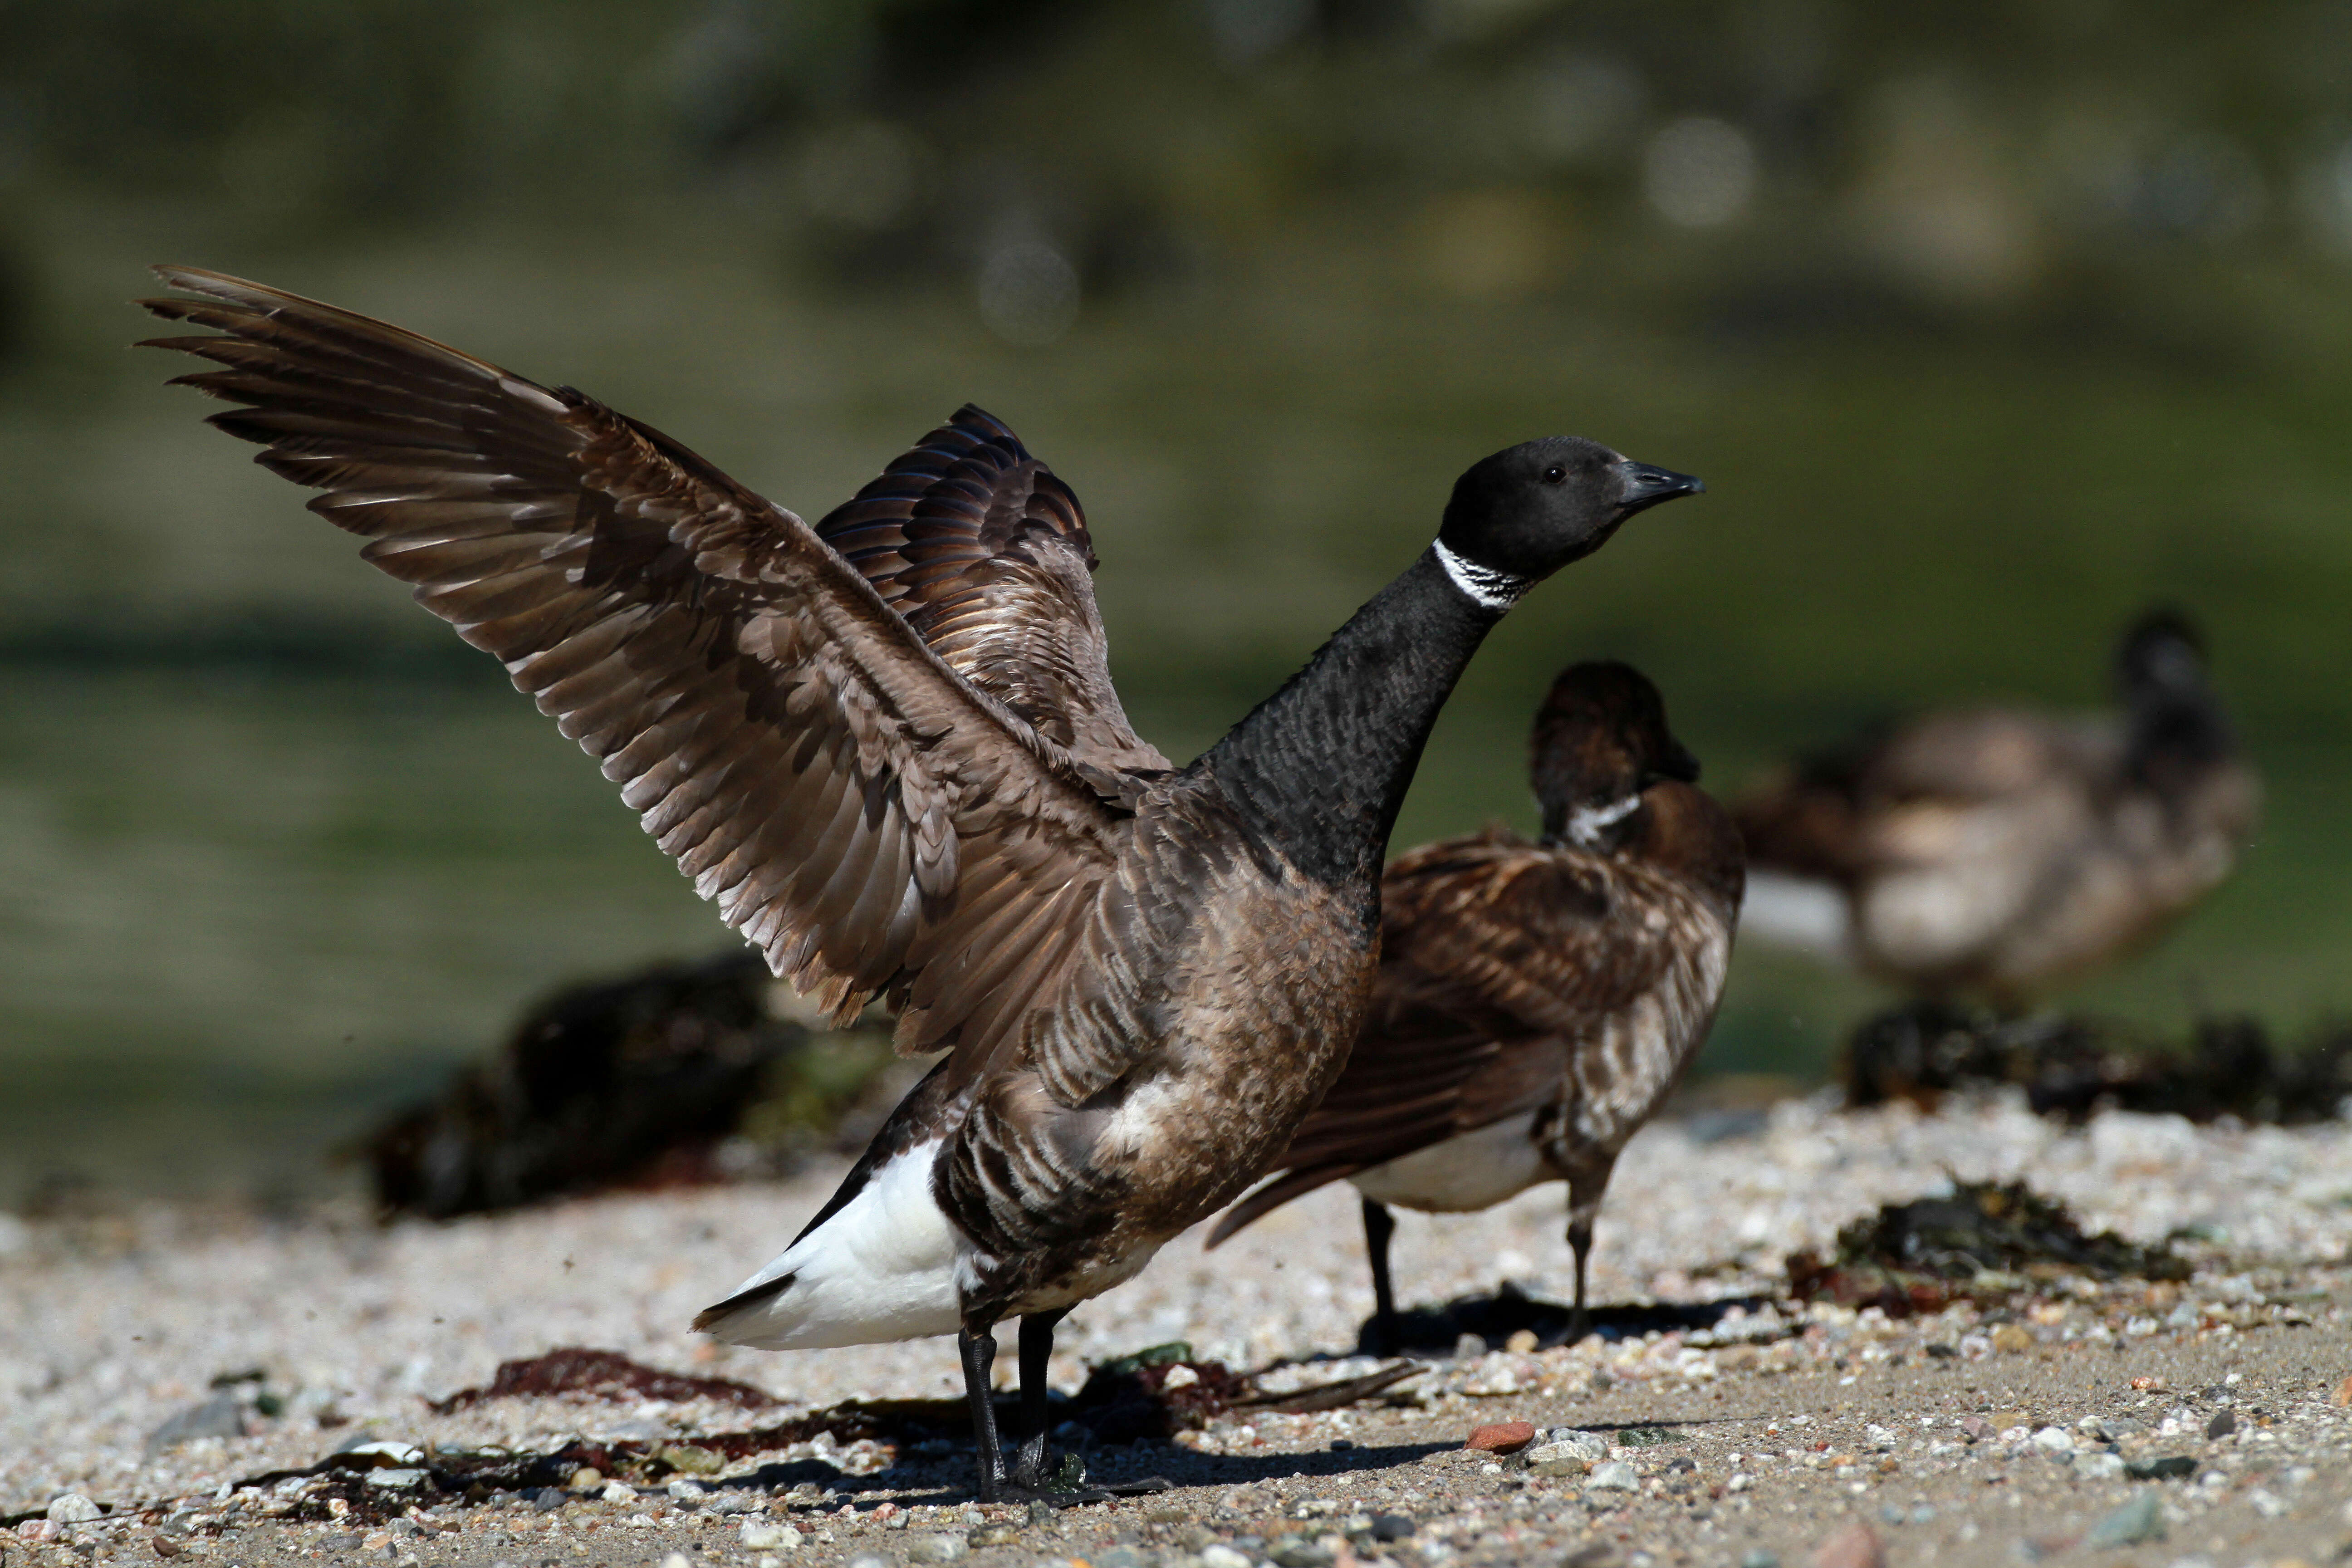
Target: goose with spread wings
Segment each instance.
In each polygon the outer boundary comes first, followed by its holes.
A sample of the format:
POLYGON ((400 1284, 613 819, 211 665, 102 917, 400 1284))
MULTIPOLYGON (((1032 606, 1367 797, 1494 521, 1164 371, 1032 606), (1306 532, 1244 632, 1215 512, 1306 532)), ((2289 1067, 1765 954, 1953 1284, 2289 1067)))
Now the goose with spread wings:
POLYGON ((1324 1092, 1354 1036, 1374 972, 1384 842, 1437 710, 1486 633, 1531 584, 1602 544, 1631 514, 1700 487, 1579 438, 1546 437, 1486 458, 1456 482, 1435 542, 1210 752, 1181 769, 1136 737, 1111 689, 1091 584, 1092 541, 1075 495, 995 419, 967 408, 816 526, 748 490, 677 442, 569 387, 547 387, 383 322, 211 271, 171 267, 152 312, 210 331, 158 342, 213 363, 182 380, 236 405, 212 422, 262 447, 257 462, 320 493, 310 508, 366 542, 362 553, 483 651, 598 762, 658 844, 778 973, 845 1018, 882 997, 905 1053, 944 1053, 793 1243, 697 1321, 720 1341, 783 1350, 956 1334, 979 1441, 983 1498, 1036 1488, 1044 1473, 1045 1363, 1060 1317, 1138 1272, 1160 1245, 1231 1198, 1324 1092), (989 1394, 994 1325, 1018 1317, 1026 1442, 1007 1468, 989 1394))
POLYGON ((1480 1211, 1541 1183, 1566 1181, 1575 1279, 1571 1339, 1587 1325, 1587 1267, 1595 1221, 1620 1152, 1665 1100, 1705 1040, 1725 983, 1745 865, 1728 814, 1696 784, 1699 764, 1670 732, 1658 690, 1629 665, 1597 661, 1570 667, 1557 679, 1535 721, 1530 770, 1542 813, 1542 838, 1532 844, 1502 828, 1420 847, 1389 867, 1382 889, 1383 950, 1371 1005, 1341 1076, 1275 1164, 1276 1174, 1217 1223, 1211 1246, 1301 1194, 1344 1178, 1360 1191, 1376 1303, 1366 1347, 1381 1354, 1401 1348, 1389 1259, 1394 1205, 1434 1214, 1480 1211))

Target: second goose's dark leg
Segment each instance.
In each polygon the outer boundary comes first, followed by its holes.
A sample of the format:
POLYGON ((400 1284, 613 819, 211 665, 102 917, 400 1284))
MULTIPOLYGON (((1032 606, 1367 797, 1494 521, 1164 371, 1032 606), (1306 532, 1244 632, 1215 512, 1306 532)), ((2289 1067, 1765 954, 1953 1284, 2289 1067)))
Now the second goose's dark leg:
POLYGON ((958 1332, 958 1346, 967 1388, 975 1440, 979 1498, 983 1503, 1002 1500, 1007 1479, 994 1412, 991 1378, 996 1348, 992 1325, 966 1323, 958 1332))
POLYGON ((1020 1327, 1020 1384, 1024 1437, 1010 1473, 1014 1485, 1026 1489, 1043 1488, 1049 1479, 1045 1472, 1049 1415, 1047 1371, 1055 1328, 1071 1309, 1066 1308, 1023 1317, 1020 1327))
POLYGON ((1591 1330, 1587 1293, 1588 1262, 1593 1238, 1594 1225, 1613 1168, 1614 1155, 1580 1170, 1570 1177, 1570 1206, 1566 1237, 1572 1251, 1575 1274, 1574 1302, 1569 1332, 1563 1343, 1573 1344, 1580 1342, 1591 1330))
POLYGON ((1367 1196, 1361 1204, 1368 1254, 1375 1295, 1375 1313, 1365 1348, 1373 1355, 1386 1356, 1397 1353, 1399 1334, 1389 1255, 1390 1243, 1395 1226, 1389 1209, 1367 1196))

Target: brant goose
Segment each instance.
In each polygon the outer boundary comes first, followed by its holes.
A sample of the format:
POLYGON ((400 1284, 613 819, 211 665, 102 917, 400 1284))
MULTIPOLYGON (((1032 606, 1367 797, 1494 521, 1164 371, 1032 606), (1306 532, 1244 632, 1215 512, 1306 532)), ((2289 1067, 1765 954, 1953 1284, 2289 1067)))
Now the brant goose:
POLYGON ((221 366, 182 380, 241 406, 212 417, 275 472, 323 491, 311 509, 368 542, 362 553, 487 652, 601 764, 660 845, 779 973, 846 1019, 878 994, 894 1005, 901 1050, 944 1053, 797 1239, 696 1322, 724 1342, 782 1350, 957 1334, 988 1499, 1038 1487, 1045 1474, 1045 1370, 1055 1323, 1076 1305, 1131 1278, 1165 1241, 1232 1199, 1325 1092, 1361 1018, 1377 959, 1379 869, 1391 826, 1436 713, 1483 637, 1533 584, 1601 545, 1631 514, 1702 487, 1578 438, 1538 439, 1486 458, 1456 482, 1434 542, 1217 745, 1180 770, 1135 737, 1110 688, 1090 582, 1092 545, 1076 497, 996 421, 968 408, 817 527, 746 489, 677 443, 568 387, 545 387, 387 324, 206 270, 162 268, 165 281, 198 298, 145 301, 156 314, 217 331, 160 341, 221 366), (1026 1439, 1008 1472, 989 1394, 994 1324, 1017 1316, 1026 1439))
POLYGON ((2258 825, 2261 788, 2209 683, 2200 637, 2179 614, 2158 610, 2136 622, 2122 637, 2114 669, 2121 712, 2088 721, 2005 710, 1935 713, 1891 732, 1865 733, 1839 749, 1790 767, 1734 808, 1754 868, 1745 921, 1758 936, 1847 959, 1877 976, 1934 997, 1972 993, 2015 1010, 2038 993, 2145 943, 2224 879, 2258 825))
POLYGON ((1541 1183, 1566 1180, 1576 1288, 1570 1342, 1585 1333, 1587 1264, 1594 1222, 1619 1152, 1664 1101, 1705 1039, 1724 984, 1744 874, 1739 841, 1727 813, 1696 784, 1699 763, 1670 733, 1658 691, 1623 663, 1583 663, 1559 676, 1534 723, 1531 775, 1542 810, 1542 839, 1531 844, 1501 828, 1417 847, 1390 867, 1382 882, 1382 955, 1370 1008, 1339 1079, 1273 1165, 1280 1173, 1218 1222, 1211 1247, 1292 1198, 1343 1177, 1360 1190, 1377 1308, 1369 1349, 1386 1354, 1398 1347, 1389 1259, 1392 1205, 1436 1214, 1480 1211, 1541 1183))

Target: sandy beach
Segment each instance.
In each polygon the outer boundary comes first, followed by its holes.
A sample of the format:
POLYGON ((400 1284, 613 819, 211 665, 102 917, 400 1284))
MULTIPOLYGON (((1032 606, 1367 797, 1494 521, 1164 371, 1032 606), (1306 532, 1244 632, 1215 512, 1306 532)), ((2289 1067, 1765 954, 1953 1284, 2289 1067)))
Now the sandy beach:
MULTIPOLYGON (((577 1436, 686 1442, 855 1398, 944 1398, 960 1387, 948 1342, 777 1355, 719 1350, 688 1331, 692 1315, 775 1252, 831 1190, 837 1166, 781 1183, 601 1198, 475 1221, 379 1227, 357 1213, 279 1217, 155 1207, 80 1219, 0 1222, 0 1512, 26 1516, 0 1543, 8 1563, 326 1559, 424 1564, 973 1561, 1214 1568, 1358 1563, 1796 1563, 2088 1562, 2221 1567, 2331 1560, 2352 1538, 2352 1137, 2339 1125, 2286 1131, 2109 1113, 2072 1130, 1999 1099, 1846 1114, 1822 1099, 1651 1127, 1621 1164, 1594 1260, 1598 1300, 1685 1302, 1777 1295, 1789 1251, 1824 1247, 1855 1216, 1963 1179, 2025 1177, 2095 1228, 2149 1242, 2177 1236, 2198 1271, 2182 1285, 2053 1278, 2012 1310, 1968 1307, 1890 1321, 1876 1310, 1780 1302, 1713 1325, 1552 1350, 1468 1345, 1373 1402, 1318 1415, 1230 1414, 1169 1444, 1091 1450, 1095 1476, 1166 1475, 1171 1493, 1040 1517, 971 1502, 969 1449, 808 1441, 662 1484, 478 1499, 386 1493, 377 1518, 302 1520, 303 1478, 238 1491, 240 1479, 306 1467, 352 1443, 551 1450, 577 1436), (768 1390, 782 1408, 754 1412, 721 1403, 508 1397, 438 1415, 426 1402, 489 1381, 499 1363, 575 1344, 768 1390), (1538 1429, 1517 1456, 1465 1449, 1473 1429, 1512 1421, 1538 1429), (736 1484, 761 1466, 791 1468, 798 1488, 736 1484), (210 1405, 215 1435, 156 1436, 210 1405)), ((1296 1361, 1266 1380, 1276 1388, 1370 1370, 1348 1353, 1370 1302, 1351 1191, 1340 1187, 1286 1208, 1212 1255, 1183 1237, 1133 1283, 1081 1309, 1061 1333, 1054 1382, 1072 1390, 1093 1363, 1175 1340, 1240 1372, 1296 1361)), ((1559 1188, 1475 1216, 1402 1219, 1395 1254, 1402 1299, 1432 1303, 1510 1280, 1557 1300, 1569 1287, 1559 1188)))

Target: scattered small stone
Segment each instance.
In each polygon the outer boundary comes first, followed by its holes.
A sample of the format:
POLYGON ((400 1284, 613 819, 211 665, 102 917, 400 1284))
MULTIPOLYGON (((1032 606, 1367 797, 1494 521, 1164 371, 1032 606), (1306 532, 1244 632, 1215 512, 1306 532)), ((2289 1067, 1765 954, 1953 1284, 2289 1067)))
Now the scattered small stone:
POLYGON ((662 1558, 660 1568, 694 1568, 694 1565, 685 1553, 674 1552, 662 1558))
POLYGON ((394 1468, 371 1470, 366 1474, 365 1484, 371 1488, 382 1489, 400 1489, 422 1486, 427 1479, 427 1471, 417 1468, 394 1468))
POLYGON ((739 1541, 745 1549, 755 1551, 788 1550, 799 1546, 803 1538, 800 1531, 791 1525, 754 1520, 746 1520, 740 1528, 739 1541))
POLYGON ((671 1444, 659 1449, 656 1458, 682 1474, 691 1476, 718 1474, 724 1467, 724 1459, 709 1448, 690 1445, 671 1444))
POLYGON ((2100 1519, 2084 1537, 2084 1545, 2092 1550, 2115 1549, 2164 1539, 2166 1531, 2160 1499, 2155 1492, 2142 1492, 2100 1519))
POLYGON ((567 1483, 571 1490, 585 1494, 602 1489, 605 1478, 595 1467, 583 1466, 573 1471, 567 1483))
POLYGON ((1995 1326, 1989 1336, 1989 1342, 1994 1351, 2005 1353, 2018 1353, 2032 1349, 2035 1342, 2031 1333, 2018 1324, 2005 1323, 1995 1326))
POLYGON ((1739 1568, 1780 1568, 1780 1559, 1776 1553, 1765 1548, 1754 1548, 1746 1552, 1739 1561, 1739 1568))
POLYGON ((1417 1528, 1414 1521, 1408 1517, 1396 1514, 1381 1514, 1373 1519, 1370 1532, 1376 1542, 1388 1543, 1410 1538, 1415 1533, 1417 1528))
POLYGON ((2124 1474, 2126 1463, 2120 1454, 2101 1450, 2082 1454, 2074 1460, 2074 1468, 2077 1474, 2088 1479, 2108 1479, 2124 1474))
POLYGON ((1854 1521, 1828 1537, 1816 1549, 1812 1556, 1813 1568, 1884 1568, 1884 1551, 1876 1532, 1865 1522, 1854 1521))
POLYGON ((1538 1337, 1531 1329, 1522 1328, 1511 1333, 1505 1342, 1505 1350, 1515 1354, 1529 1354, 1534 1352, 1540 1342, 1538 1337))
POLYGON ((608 1502, 634 1502, 637 1495, 634 1488, 624 1482, 614 1479, 606 1482, 598 1493, 602 1500, 608 1502))
POLYGON ((1973 1443, 1989 1440, 1997 1435, 1997 1429, 1993 1424, 1980 1415, 1972 1415, 1963 1418, 1959 1424, 1959 1428, 1967 1441, 1973 1443))
POLYGON ((908 1548, 909 1559, 919 1563, 952 1563, 965 1556, 971 1548, 965 1536, 947 1533, 935 1533, 911 1538, 908 1548))
POLYGON ((2336 1387, 2331 1397, 2331 1404, 2337 1408, 2352 1407, 2352 1374, 2347 1374, 2336 1387))
POLYGON ((1530 1423, 1522 1420, 1480 1426, 1470 1434, 1466 1447, 1473 1450, 1499 1455, 1516 1453, 1534 1441, 1538 1429, 1530 1423))
POLYGON ((202 1403, 182 1410, 158 1426, 147 1437, 144 1450, 149 1458, 182 1444, 203 1437, 242 1437, 246 1433, 241 1403, 234 1391, 224 1391, 202 1403))
POLYGON ((94 1521, 103 1517, 104 1510, 86 1495, 68 1491, 50 1500, 47 1507, 46 1517, 48 1521, 67 1524, 85 1523, 94 1521))
POLYGON ((2225 1409, 2214 1415, 2206 1424, 2205 1434, 2208 1439, 2219 1439, 2233 1434, 2237 1428, 2237 1424, 2232 1411, 2225 1409))
POLYGON ((1586 1481, 1584 1489, 1588 1491, 1615 1490, 1631 1491, 1638 1489, 1639 1478, 1633 1466, 1625 1461, 1612 1461, 1594 1467, 1586 1481))
POLYGON ((967 1538, 968 1544, 975 1550, 996 1546, 1016 1544, 1020 1538, 1020 1529, 1008 1523, 983 1527, 971 1531, 967 1538))
POLYGON ((2129 1460, 2126 1466, 2126 1472, 2135 1479, 2185 1479, 2195 1475, 2198 1461, 2192 1457, 2174 1455, 2129 1460))
POLYGON ((152 1546, 156 1555, 167 1559, 174 1557, 185 1551, 185 1547, 165 1536, 158 1535, 150 1538, 152 1546))
POLYGON ((1211 1543, 1201 1550, 1199 1559, 1203 1568, 1252 1568, 1252 1560, 1244 1553, 1223 1543, 1211 1543))
MULTIPOLYGON (((1296 1533, 1276 1538, 1266 1548, 1268 1557, 1279 1568, 1328 1568, 1336 1561, 1334 1553, 1316 1542, 1296 1533)), ((1118 1568, 1119 1565, 1105 1563, 1106 1555, 1095 1559, 1096 1568, 1118 1568)), ((1134 1560, 1125 1568, 1143 1568, 1140 1560, 1134 1560)))
POLYGON ((897 1564, 889 1558, 879 1553, 866 1552, 853 1557, 845 1564, 845 1568, 897 1568, 897 1564))
POLYGON ((2075 1446, 2073 1435, 2057 1426, 2044 1426, 2034 1433, 2031 1440, 2036 1448, 2053 1457, 2072 1456, 2075 1446))

